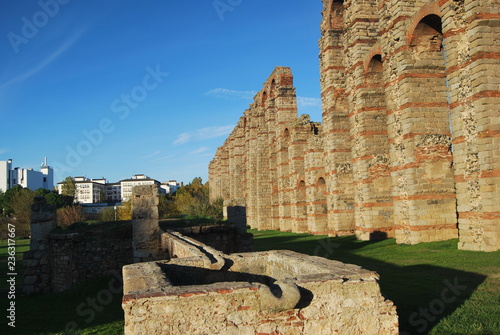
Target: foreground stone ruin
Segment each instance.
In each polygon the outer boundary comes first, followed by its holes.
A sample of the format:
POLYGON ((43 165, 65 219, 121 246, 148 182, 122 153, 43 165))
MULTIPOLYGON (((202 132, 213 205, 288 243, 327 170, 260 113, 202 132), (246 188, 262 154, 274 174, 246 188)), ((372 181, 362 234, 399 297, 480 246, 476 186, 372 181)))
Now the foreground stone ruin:
POLYGON ((362 240, 395 236, 397 243, 411 244, 459 238, 459 249, 493 251, 500 249, 500 119, 499 110, 500 58, 498 50, 500 18, 498 1, 472 0, 372 0, 323 0, 324 6, 319 44, 322 122, 312 122, 306 114, 298 118, 296 96, 291 69, 277 66, 210 164, 209 173, 211 197, 221 197, 233 207, 244 208, 248 223, 252 228, 327 234, 331 236, 356 234, 362 240))
POLYGON ((398 321, 395 305, 381 295, 376 273, 351 265, 288 251, 273 251, 225 255, 215 252, 200 251, 180 235, 177 244, 186 244, 185 249, 193 248, 193 256, 165 261, 148 262, 130 265, 123 267, 124 285, 123 307, 125 314, 125 334, 325 334, 398 334, 398 321))

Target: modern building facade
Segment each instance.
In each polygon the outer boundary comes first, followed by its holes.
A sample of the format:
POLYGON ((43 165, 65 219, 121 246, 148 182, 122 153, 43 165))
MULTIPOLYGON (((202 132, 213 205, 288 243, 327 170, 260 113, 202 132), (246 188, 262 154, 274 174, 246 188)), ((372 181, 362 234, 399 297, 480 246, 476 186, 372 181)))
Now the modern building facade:
POLYGON ((54 184, 54 177, 53 170, 47 163, 47 157, 41 165, 40 171, 36 171, 32 169, 26 169, 17 167, 13 168, 12 159, 5 161, 0 161, 0 190, 4 192, 16 185, 33 190, 41 188, 52 191, 54 184))
MULTIPOLYGON (((93 204, 107 202, 124 202, 129 200, 132 194, 132 189, 134 186, 145 185, 157 185, 160 194, 167 194, 172 193, 182 185, 175 181, 171 181, 162 183, 143 174, 136 174, 129 179, 125 179, 115 183, 108 183, 105 178, 97 179, 88 179, 85 177, 74 177, 76 187, 75 202, 83 204, 93 204)), ((59 194, 62 194, 62 190, 63 182, 58 183, 58 190, 59 194)))
POLYGON ((162 182, 160 188, 161 193, 168 194, 172 194, 176 192, 182 185, 183 184, 179 183, 175 180, 171 180, 167 182, 162 182))
POLYGON ((160 190, 161 183, 158 181, 147 176, 143 174, 137 174, 128 179, 122 180, 120 181, 121 189, 121 193, 122 201, 127 201, 131 198, 132 194, 132 188, 136 186, 143 185, 156 185, 160 190))

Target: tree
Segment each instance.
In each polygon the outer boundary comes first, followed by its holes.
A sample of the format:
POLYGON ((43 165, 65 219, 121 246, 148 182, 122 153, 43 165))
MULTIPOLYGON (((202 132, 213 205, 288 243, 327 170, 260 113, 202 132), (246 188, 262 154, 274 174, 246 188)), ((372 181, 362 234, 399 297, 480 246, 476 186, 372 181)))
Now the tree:
POLYGON ((122 206, 118 206, 117 211, 117 219, 120 220, 126 220, 124 221, 131 220, 132 218, 132 211, 131 207, 132 201, 131 199, 127 201, 122 203, 122 206))
POLYGON ((181 214, 189 216, 200 217, 210 217, 215 222, 221 221, 223 217, 222 203, 223 204, 222 199, 217 199, 214 201, 210 201, 209 188, 208 182, 204 186, 200 177, 194 178, 191 183, 177 190, 175 197, 175 201, 176 207, 181 214))
POLYGON ((66 196, 69 196, 75 198, 76 192, 76 186, 74 178, 73 178, 69 176, 67 177, 66 177, 62 184, 62 194, 66 196))
POLYGON ((16 229, 20 235, 28 236, 30 229, 31 207, 34 201, 34 192, 26 188, 21 188, 12 196, 11 203, 11 208, 15 217, 16 221, 16 229))
POLYGON ((74 223, 79 222, 84 222, 86 219, 85 214, 82 207, 78 205, 73 206, 68 206, 57 210, 57 220, 58 226, 62 227, 66 227, 74 223))

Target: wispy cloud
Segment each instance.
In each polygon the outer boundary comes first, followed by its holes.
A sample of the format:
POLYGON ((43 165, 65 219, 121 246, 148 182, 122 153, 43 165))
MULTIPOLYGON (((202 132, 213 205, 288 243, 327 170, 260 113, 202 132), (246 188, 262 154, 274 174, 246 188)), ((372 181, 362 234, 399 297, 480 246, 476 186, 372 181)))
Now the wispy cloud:
POLYGON ((175 155, 169 155, 165 156, 159 157, 149 161, 149 162, 153 163, 151 162, 156 162, 164 160, 171 159, 175 157, 175 155))
POLYGON ((321 106, 321 99, 319 98, 300 97, 297 97, 297 103, 298 107, 305 107, 307 106, 312 107, 321 106))
POLYGON ((68 50, 76 43, 81 36, 85 33, 86 29, 81 29, 71 36, 58 48, 47 57, 34 67, 20 74, 6 82, 0 85, 0 90, 11 85, 18 82, 21 82, 35 75, 47 67, 68 50))
POLYGON ((152 153, 142 157, 142 159, 145 159, 150 158, 154 156, 156 156, 162 152, 160 151, 156 151, 152 153))
POLYGON ((240 99, 253 99, 253 98, 257 92, 253 91, 245 91, 231 90, 223 88, 215 88, 205 93, 206 96, 209 96, 217 98, 229 99, 233 98, 240 99))
POLYGON ((173 143, 175 146, 184 144, 190 141, 192 137, 191 134, 187 133, 181 133, 178 137, 173 143))
POLYGON ((188 153, 188 155, 198 155, 205 152, 209 151, 211 149, 208 147, 201 147, 197 149, 188 153))
POLYGON ((181 133, 173 143, 174 147, 175 146, 181 145, 189 142, 193 140, 196 141, 201 141, 222 136, 229 135, 232 131, 234 129, 234 125, 227 125, 229 126, 208 127, 199 129, 195 131, 191 132, 187 132, 181 133))
POLYGON ((8 152, 8 150, 3 148, 0 148, 0 154, 3 154, 8 152))

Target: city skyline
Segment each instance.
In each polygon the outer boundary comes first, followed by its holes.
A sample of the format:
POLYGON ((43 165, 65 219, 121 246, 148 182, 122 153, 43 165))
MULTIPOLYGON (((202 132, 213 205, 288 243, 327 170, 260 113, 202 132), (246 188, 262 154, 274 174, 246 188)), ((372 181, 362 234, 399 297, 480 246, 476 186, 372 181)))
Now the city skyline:
POLYGON ((316 23, 320 20, 321 3, 302 3, 291 6, 285 1, 266 2, 262 1, 212 1, 201 4, 153 1, 148 4, 88 1, 84 4, 65 0, 42 0, 34 3, 9 3, 0 15, 0 30, 4 37, 1 41, 0 62, 5 65, 0 68, 0 116, 6 125, 0 134, 0 160, 14 159, 16 166, 37 169, 44 156, 54 169, 56 184, 68 176, 82 176, 115 180, 141 173, 163 180, 189 182, 197 176, 207 182, 208 164, 262 85, 262 79, 276 66, 290 66, 294 74, 300 115, 307 112, 314 121, 321 121, 321 111, 317 41, 321 35, 316 23))

